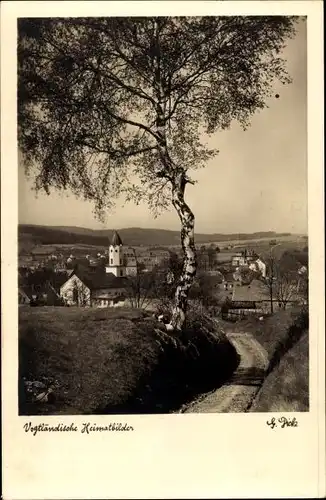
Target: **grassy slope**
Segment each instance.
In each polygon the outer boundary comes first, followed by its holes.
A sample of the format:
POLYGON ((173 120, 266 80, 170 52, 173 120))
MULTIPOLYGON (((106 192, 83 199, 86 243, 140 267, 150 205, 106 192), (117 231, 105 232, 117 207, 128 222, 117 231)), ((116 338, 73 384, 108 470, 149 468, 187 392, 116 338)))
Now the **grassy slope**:
POLYGON ((20 381, 24 376, 29 380, 40 380, 44 377, 54 377, 59 383, 55 404, 23 403, 21 398, 20 414, 134 413, 167 412, 199 392, 210 389, 211 385, 220 383, 237 364, 236 352, 220 332, 209 338, 197 331, 187 331, 176 346, 154 332, 157 323, 150 317, 144 318, 139 311, 124 309, 103 309, 53 308, 49 307, 39 308, 22 307, 19 312, 20 316, 19 341, 20 381))
POLYGON ((308 338, 308 334, 306 331, 296 344, 284 355, 279 364, 267 377, 258 395, 250 409, 251 412, 266 412, 309 411, 309 362, 308 351, 309 345, 308 338))
POLYGON ((230 324, 223 322, 224 331, 245 332, 251 333, 258 340, 268 353, 269 367, 266 378, 249 411, 307 411, 309 406, 309 386, 308 325, 299 308, 295 308, 277 312, 272 316, 260 321, 255 317, 230 324))
MULTIPOLYGON (((137 313, 127 311, 95 310, 68 308, 28 308, 20 310, 20 363, 21 375, 33 380, 45 376, 54 377, 60 383, 59 401, 55 408, 62 412, 92 411, 98 406, 104 392, 110 404, 119 403, 131 393, 137 383, 137 378, 146 370, 146 366, 152 363, 158 358, 159 346, 148 336, 143 334, 144 325, 141 330, 134 321, 137 317, 137 313)), ((47 409, 46 405, 42 405, 42 410, 47 409)))

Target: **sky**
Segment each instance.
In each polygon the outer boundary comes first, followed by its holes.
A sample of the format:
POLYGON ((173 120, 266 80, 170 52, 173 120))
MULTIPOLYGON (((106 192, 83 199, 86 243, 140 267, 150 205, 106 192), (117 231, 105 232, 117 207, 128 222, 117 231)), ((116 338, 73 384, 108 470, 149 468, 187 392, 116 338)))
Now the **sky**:
MULTIPOLYGON (((269 231, 299 233, 307 233, 308 218, 307 213, 307 86, 307 68, 306 24, 300 21, 295 39, 289 41, 284 53, 289 73, 293 79, 291 86, 275 85, 275 92, 281 97, 270 99, 268 108, 253 116, 249 130, 243 131, 236 122, 229 130, 216 133, 209 139, 209 145, 219 149, 219 155, 208 162, 206 168, 194 172, 192 177, 198 181, 194 186, 187 185, 186 200, 195 214, 195 231, 199 233, 250 233, 258 231, 269 231)), ((123 200, 119 201, 114 211, 108 214, 104 223, 97 221, 94 216, 92 204, 75 198, 70 194, 59 194, 53 191, 49 196, 40 193, 36 196, 32 189, 32 182, 25 177, 23 169, 19 164, 19 223, 30 224, 76 226, 103 229, 135 227, 171 229, 176 231, 180 228, 178 216, 172 208, 155 219, 145 204, 137 206, 131 203, 123 206, 123 200)))

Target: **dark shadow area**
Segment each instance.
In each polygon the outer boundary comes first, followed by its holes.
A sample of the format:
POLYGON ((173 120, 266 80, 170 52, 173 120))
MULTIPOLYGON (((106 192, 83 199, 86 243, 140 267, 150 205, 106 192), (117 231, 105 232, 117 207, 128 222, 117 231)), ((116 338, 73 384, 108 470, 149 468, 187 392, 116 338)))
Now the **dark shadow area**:
POLYGON ((260 387, 265 377, 265 370, 261 368, 252 367, 250 368, 238 369, 236 373, 227 381, 226 381, 224 385, 238 385, 251 386, 255 386, 260 387))
POLYGON ((175 411, 202 393, 208 392, 221 386, 229 379, 238 366, 240 359, 233 345, 226 340, 220 341, 215 343, 208 340, 204 335, 200 339, 200 334, 189 343, 188 334, 184 333, 181 339, 182 345, 177 347, 170 343, 160 357, 158 364, 146 377, 141 377, 136 391, 125 403, 117 405, 110 405, 97 408, 94 414, 126 414, 169 413, 175 411))

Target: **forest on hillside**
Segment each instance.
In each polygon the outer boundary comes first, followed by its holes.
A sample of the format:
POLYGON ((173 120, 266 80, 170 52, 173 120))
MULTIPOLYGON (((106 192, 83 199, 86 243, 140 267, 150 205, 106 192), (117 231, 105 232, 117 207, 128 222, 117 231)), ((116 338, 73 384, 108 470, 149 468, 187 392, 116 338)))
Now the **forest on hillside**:
MULTIPOLYGON (((111 238, 113 233, 113 229, 107 230, 95 230, 84 228, 42 226, 21 224, 18 228, 18 236, 20 244, 27 242, 38 244, 81 244, 102 246, 106 246, 111 238)), ((178 245, 180 242, 180 231, 158 229, 132 228, 119 229, 119 233, 122 239, 125 244, 138 246, 161 245, 165 246, 172 245, 178 245)), ((273 238, 283 236, 289 236, 291 233, 277 233, 271 231, 267 232, 257 232, 249 234, 245 233, 227 234, 196 234, 196 243, 204 243, 233 240, 247 240, 263 238, 273 238)))

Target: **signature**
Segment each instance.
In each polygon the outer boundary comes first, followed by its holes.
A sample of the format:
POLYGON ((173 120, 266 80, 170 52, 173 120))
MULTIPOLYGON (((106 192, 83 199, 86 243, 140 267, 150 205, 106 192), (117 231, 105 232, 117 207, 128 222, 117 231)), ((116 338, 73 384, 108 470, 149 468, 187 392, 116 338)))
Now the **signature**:
POLYGON ((291 418, 288 418, 283 416, 279 418, 272 417, 269 421, 267 419, 266 424, 272 429, 279 427, 281 428, 292 427, 298 427, 298 422, 296 418, 295 417, 291 418))

